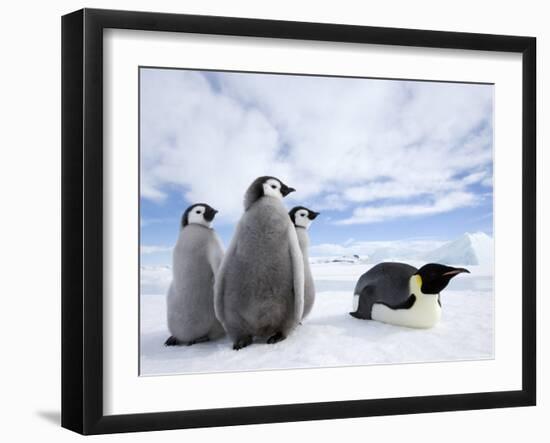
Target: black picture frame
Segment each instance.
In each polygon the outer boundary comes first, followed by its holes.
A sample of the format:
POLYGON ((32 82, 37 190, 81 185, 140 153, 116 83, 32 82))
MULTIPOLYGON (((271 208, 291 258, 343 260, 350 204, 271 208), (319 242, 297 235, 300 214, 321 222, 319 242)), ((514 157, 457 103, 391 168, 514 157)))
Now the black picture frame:
POLYGON ((64 16, 62 20, 62 426, 82 434, 94 434, 296 421, 524 406, 536 405, 536 38, 509 36, 282 21, 157 13, 83 9, 64 16), (522 187, 522 242, 522 390, 476 393, 265 406, 120 415, 103 415, 103 303, 102 294, 103 274, 103 110, 103 31, 108 28, 307 40, 437 48, 447 48, 518 53, 522 55, 523 82, 522 87, 522 187))

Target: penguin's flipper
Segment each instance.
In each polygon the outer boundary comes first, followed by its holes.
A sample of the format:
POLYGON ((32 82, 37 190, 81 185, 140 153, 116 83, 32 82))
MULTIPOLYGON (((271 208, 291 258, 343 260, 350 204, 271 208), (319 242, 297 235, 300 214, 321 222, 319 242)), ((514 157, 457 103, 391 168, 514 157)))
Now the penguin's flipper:
POLYGON ((303 256, 299 243, 297 233, 293 225, 289 220, 288 227, 288 233, 293 276, 294 298, 294 312, 296 321, 300 321, 303 318, 304 304, 305 280, 303 256))
POLYGON ((184 344, 183 343, 173 336, 171 336, 165 341, 164 346, 178 346, 182 344, 184 344))
POLYGON ((212 271, 214 275, 218 272, 219 268, 220 268, 224 253, 223 252, 223 246, 219 237, 215 232, 213 238, 214 247, 211 247, 208 252, 208 261, 211 267, 212 271))
POLYGON ((358 319, 370 320, 371 318, 372 305, 374 304, 376 290, 374 286, 370 285, 367 285, 363 288, 362 288, 359 295, 356 295, 357 299, 357 303, 354 306, 355 311, 350 313, 351 316, 358 319))
POLYGON ((214 311, 215 315, 219 322, 223 325, 225 321, 224 318, 224 302, 223 298, 224 294, 224 283, 225 265, 225 260, 222 260, 220 267, 215 274, 214 281, 214 311))
POLYGON ((392 305, 381 302, 377 302, 377 303, 385 306, 393 310, 405 309, 409 309, 413 306, 416 301, 416 296, 412 293, 408 298, 400 303, 392 305))
POLYGON ((221 259, 219 266, 216 272, 214 272, 214 309, 215 315, 218 320, 223 326, 224 328, 226 327, 225 323, 224 288, 224 279, 229 260, 229 258, 234 256, 235 251, 237 247, 237 239, 240 229, 240 221, 236 227, 235 232, 227 250, 221 259))

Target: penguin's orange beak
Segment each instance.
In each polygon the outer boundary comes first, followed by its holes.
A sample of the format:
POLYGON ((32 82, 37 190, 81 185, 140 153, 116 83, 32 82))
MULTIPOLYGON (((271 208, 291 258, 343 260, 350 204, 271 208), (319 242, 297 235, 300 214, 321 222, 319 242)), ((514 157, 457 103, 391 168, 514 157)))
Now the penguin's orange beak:
POLYGON ((442 276, 448 276, 452 277, 458 274, 463 273, 469 273, 471 272, 464 268, 456 268, 452 270, 444 273, 443 272, 442 276))

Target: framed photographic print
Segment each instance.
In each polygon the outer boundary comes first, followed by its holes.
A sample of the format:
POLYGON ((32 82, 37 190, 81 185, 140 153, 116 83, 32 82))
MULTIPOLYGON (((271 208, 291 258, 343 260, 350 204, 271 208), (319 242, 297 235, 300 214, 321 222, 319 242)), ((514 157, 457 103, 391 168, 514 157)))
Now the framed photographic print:
POLYGON ((62 17, 62 159, 63 163, 62 426, 84 434, 92 434, 535 405, 536 397, 536 231, 535 78, 536 42, 534 38, 235 18, 84 9, 62 17))

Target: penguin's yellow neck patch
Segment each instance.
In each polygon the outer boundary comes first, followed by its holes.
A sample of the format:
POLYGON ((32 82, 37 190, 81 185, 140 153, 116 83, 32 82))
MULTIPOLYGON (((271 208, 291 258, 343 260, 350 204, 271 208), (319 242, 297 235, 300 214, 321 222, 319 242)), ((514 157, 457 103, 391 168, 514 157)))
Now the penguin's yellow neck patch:
POLYGON ((418 295, 422 294, 421 289, 422 283, 422 279, 420 275, 413 275, 410 279, 409 285, 410 293, 413 294, 418 295))

